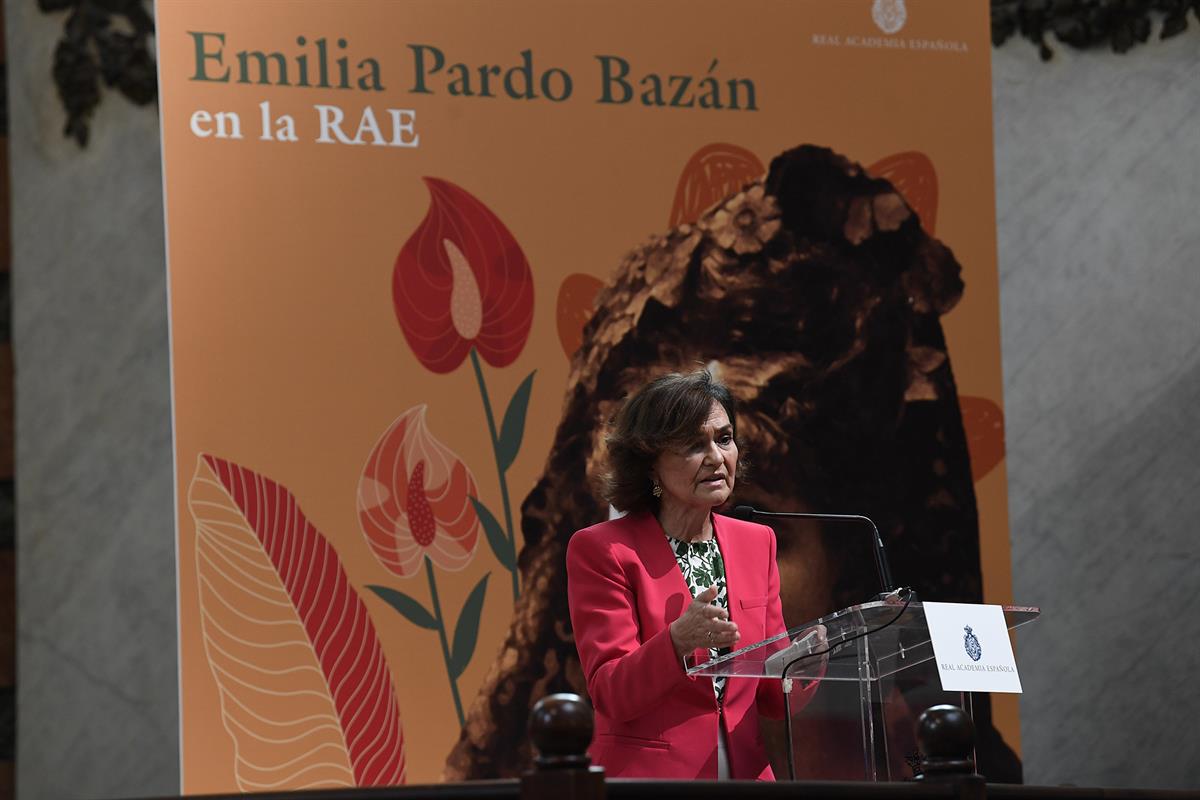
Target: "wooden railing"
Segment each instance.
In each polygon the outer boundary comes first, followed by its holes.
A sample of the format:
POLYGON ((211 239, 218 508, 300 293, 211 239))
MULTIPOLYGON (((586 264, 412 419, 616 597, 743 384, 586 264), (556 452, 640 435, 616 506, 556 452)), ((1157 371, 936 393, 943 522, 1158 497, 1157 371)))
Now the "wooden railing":
MULTIPOLYGON (((1200 800, 1200 791, 1139 790, 990 784, 973 769, 974 730, 969 716, 955 706, 934 706, 919 717, 917 736, 923 756, 920 777, 910 782, 892 783, 809 781, 756 782, 752 781, 678 781, 606 779, 603 769, 591 765, 586 752, 594 731, 590 707, 576 695, 561 694, 546 697, 535 706, 530 721, 530 734, 538 755, 532 769, 518 779, 420 785, 388 788, 326 790, 254 794, 253 800, 519 800, 843 800, 1200 800)), ((247 795, 207 795, 205 800, 242 800, 247 795)))

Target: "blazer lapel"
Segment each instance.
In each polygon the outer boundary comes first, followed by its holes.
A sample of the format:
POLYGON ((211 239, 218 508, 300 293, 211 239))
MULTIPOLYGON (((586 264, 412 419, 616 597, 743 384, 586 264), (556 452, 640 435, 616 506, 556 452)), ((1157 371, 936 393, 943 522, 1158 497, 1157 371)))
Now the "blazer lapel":
MULTIPOLYGON (((652 514, 644 513, 629 521, 636 526, 637 547, 638 555, 654 590, 654 602, 658 604, 653 620, 642 620, 643 633, 647 638, 665 628, 681 615, 693 598, 674 553, 661 526, 652 514)), ((692 678, 690 682, 695 692, 716 704, 711 681, 707 678, 692 678)))
POLYGON ((636 526, 637 546, 638 555, 654 588, 654 593, 662 605, 661 612, 654 621, 657 626, 651 635, 675 620, 691 601, 692 595, 665 534, 658 522, 652 514, 645 512, 630 521, 636 526), (673 608, 681 599, 683 604, 677 608, 673 608), (672 597, 680 598, 672 603, 672 597))

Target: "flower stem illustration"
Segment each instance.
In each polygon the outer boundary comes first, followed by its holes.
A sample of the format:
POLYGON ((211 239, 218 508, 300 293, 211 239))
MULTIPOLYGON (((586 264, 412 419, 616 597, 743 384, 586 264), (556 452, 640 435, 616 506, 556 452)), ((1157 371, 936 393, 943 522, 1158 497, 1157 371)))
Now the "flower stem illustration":
POLYGON ((411 622, 419 627, 437 631, 457 717, 460 725, 465 725, 465 718, 458 681, 470 662, 477 642, 483 603, 490 574, 485 575, 476 585, 465 602, 458 617, 452 640, 447 637, 447 629, 437 589, 437 583, 432 560, 424 557, 425 571, 430 591, 432 612, 410 596, 386 586, 372 585, 367 587, 411 622))
POLYGON ((506 472, 515 457, 523 436, 524 424, 535 371, 531 373, 518 388, 511 401, 503 422, 504 426, 498 433, 488 391, 477 352, 473 347, 469 353, 479 389, 489 430, 502 499, 505 528, 502 537, 494 519, 477 498, 473 498, 490 544, 499 561, 511 572, 513 597, 515 602, 520 592, 518 573, 516 566, 516 544, 506 472))
POLYGON ((424 568, 430 595, 430 609, 412 596, 386 585, 370 585, 366 587, 414 625, 437 633, 457 718, 462 725, 465 719, 458 682, 475 653, 489 574, 485 574, 471 590, 458 613, 452 636, 438 586, 435 566, 444 571, 460 571, 470 562, 477 546, 480 519, 475 510, 477 489, 473 476, 459 458, 429 433, 426 423, 426 407, 419 404, 398 417, 373 447, 359 481, 357 504, 361 531, 382 566, 398 578, 411 578, 424 568))
POLYGON ((425 557, 425 570, 429 586, 434 617, 437 627, 441 647, 457 715, 461 726, 465 721, 461 699, 457 685, 457 676, 453 675, 451 668, 451 652, 445 630, 445 625, 437 590, 437 586, 432 561, 425 557))
POLYGON ((510 572, 514 602, 520 593, 516 554, 517 544, 507 473, 520 451, 535 371, 522 381, 508 403, 499 424, 483 372, 482 361, 497 369, 511 365, 523 350, 531 328, 534 302, 532 274, 519 244, 496 214, 470 193, 446 180, 426 177, 432 200, 425 218, 402 247, 393 270, 393 299, 397 319, 411 350, 424 367, 441 375, 458 369, 469 356, 482 401, 491 448, 496 467, 504 521, 502 525, 476 492, 469 498, 497 561, 510 572))

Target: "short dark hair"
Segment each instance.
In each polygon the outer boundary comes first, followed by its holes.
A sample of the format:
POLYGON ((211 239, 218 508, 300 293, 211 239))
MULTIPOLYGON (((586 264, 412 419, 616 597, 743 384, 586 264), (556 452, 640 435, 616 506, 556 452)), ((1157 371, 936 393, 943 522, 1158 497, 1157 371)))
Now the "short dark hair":
MULTIPOLYGON (((651 469, 660 454, 668 449, 681 447, 691 443, 709 416, 714 400, 724 408, 729 418, 736 443, 737 439, 736 403, 728 388, 706 368, 688 374, 672 373, 663 375, 644 385, 624 402, 613 418, 606 440, 607 449, 607 472, 604 478, 604 498, 621 512, 654 511, 659 505, 652 493, 651 469)), ((743 474, 742 462, 739 458, 738 475, 743 474)))

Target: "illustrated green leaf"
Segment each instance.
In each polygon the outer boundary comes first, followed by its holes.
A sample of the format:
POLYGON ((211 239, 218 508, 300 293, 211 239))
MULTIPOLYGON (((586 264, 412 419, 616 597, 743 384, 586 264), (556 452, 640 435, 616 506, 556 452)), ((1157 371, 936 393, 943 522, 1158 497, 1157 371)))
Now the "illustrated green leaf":
POLYGON ((473 496, 468 496, 483 527, 489 544, 498 561, 510 572, 515 569, 515 555, 509 542, 498 520, 483 503, 473 496))
POLYGON ((455 629, 449 667, 452 676, 456 681, 465 670, 473 655, 476 646, 481 615, 489 574, 484 576, 471 592, 464 604, 458 618, 455 629))
POLYGON ((533 370, 518 387, 510 401, 504 416, 497 444, 497 460, 501 471, 506 471, 515 460, 522 442, 529 401, 536 370, 533 370))
POLYGON ((405 594, 385 586, 373 585, 367 585, 368 588, 412 623, 422 628, 433 630, 438 630, 438 624, 434 616, 416 600, 405 594))

